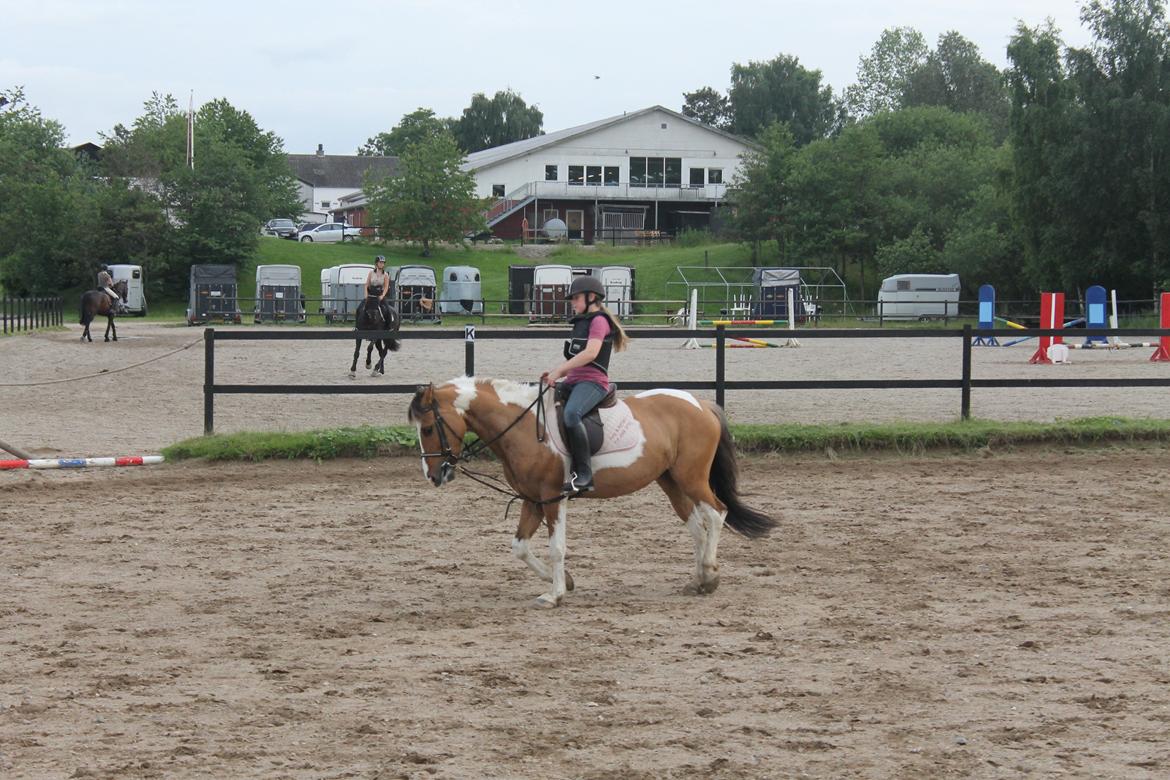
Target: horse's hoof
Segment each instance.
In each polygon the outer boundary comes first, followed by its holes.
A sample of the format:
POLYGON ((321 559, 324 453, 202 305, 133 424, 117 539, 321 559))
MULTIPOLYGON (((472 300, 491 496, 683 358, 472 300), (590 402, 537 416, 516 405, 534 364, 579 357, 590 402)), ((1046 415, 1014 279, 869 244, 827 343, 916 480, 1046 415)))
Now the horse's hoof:
POLYGON ((689 596, 708 595, 713 593, 717 590, 719 583, 719 579, 715 578, 705 582, 692 582, 685 586, 682 593, 689 596))
POLYGON ((559 604, 559 600, 555 600, 548 594, 542 594, 531 601, 529 605, 531 609, 555 609, 559 604))
POLYGON ((565 582, 566 590, 570 592, 574 591, 575 587, 574 581, 571 575, 567 572, 565 572, 565 582))
POLYGON ((351 379, 355 379, 356 377, 356 373, 355 371, 351 371, 348 375, 351 379))

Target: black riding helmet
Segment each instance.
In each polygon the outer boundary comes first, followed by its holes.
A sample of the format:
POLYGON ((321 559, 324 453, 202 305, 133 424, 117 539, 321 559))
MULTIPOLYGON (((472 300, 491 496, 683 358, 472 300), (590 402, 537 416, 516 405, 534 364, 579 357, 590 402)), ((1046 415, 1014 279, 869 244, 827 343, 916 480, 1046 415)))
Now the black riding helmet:
MULTIPOLYGON (((582 275, 575 278, 572 283, 567 294, 567 298, 570 299, 575 295, 581 293, 594 293, 597 297, 598 302, 605 300, 605 290, 600 280, 592 276, 586 275, 582 275)), ((589 301, 588 296, 585 300, 589 301)))

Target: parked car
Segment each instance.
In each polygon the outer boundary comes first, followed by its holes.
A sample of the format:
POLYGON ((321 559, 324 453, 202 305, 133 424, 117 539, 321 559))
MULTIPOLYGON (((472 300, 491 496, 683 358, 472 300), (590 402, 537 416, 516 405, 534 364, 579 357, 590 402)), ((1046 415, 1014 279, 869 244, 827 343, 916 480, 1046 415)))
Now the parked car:
POLYGON ((294 238, 297 233, 297 228, 291 219, 272 219, 265 223, 261 230, 262 235, 277 236, 283 238, 294 238))
POLYGON ((297 240, 301 242, 334 242, 351 241, 361 237, 360 229, 341 223, 324 223, 306 227, 297 233, 297 240))

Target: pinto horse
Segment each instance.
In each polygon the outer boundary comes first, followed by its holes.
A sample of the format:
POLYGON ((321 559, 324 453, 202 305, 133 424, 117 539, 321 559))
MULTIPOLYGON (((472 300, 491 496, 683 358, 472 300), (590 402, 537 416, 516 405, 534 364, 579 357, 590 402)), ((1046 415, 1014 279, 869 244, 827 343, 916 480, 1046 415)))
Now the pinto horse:
MULTIPOLYGON (((437 488, 451 481, 464 458, 463 440, 468 431, 475 433, 500 461, 507 484, 524 503, 512 546, 514 554, 552 587, 533 602, 534 607, 547 608, 558 606, 574 582, 564 569, 567 505, 560 490, 572 466, 569 457, 552 444, 550 434, 556 424, 551 391, 510 381, 461 377, 440 386, 422 386, 413 397, 408 414, 418 431, 424 474, 437 488), (549 528, 549 564, 529 550, 529 540, 543 523, 549 528)), ((695 574, 685 593, 712 594, 720 583, 716 549, 724 523, 750 539, 766 536, 778 521, 743 504, 738 491, 734 444, 721 408, 682 391, 662 389, 644 392, 623 401, 629 410, 623 424, 628 447, 619 451, 593 455, 595 490, 580 497, 607 498, 629 494, 657 481, 676 513, 686 524, 694 540, 695 574)))
MULTIPOLYGON (((79 324, 84 325, 84 330, 80 340, 92 342, 93 340, 90 334, 90 324, 97 316, 105 315, 108 321, 104 340, 108 343, 113 335, 113 341, 117 342, 116 328, 114 324, 115 310, 114 303, 103 290, 90 290, 83 294, 80 301, 80 319, 79 324)), ((125 303, 129 286, 125 279, 114 282, 112 288, 125 303)))
MULTIPOLYGON (((389 322, 385 316, 377 298, 367 297, 358 307, 355 318, 355 331, 398 331, 401 317, 393 306, 385 307, 390 311, 389 322)), ((388 352, 397 352, 402 344, 398 339, 371 339, 367 347, 365 367, 370 370, 372 376, 380 374, 384 375, 384 361, 388 352), (372 367, 372 351, 376 345, 380 357, 378 363, 372 367)), ((359 336, 356 341, 351 368, 349 374, 351 378, 355 378, 362 340, 359 336)))

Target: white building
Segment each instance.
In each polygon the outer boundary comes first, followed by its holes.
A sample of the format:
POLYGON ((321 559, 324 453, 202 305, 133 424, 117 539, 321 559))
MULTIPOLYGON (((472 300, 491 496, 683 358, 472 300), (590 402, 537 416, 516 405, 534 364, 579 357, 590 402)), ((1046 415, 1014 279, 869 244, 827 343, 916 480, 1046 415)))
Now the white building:
POLYGON ((713 210, 725 199, 727 187, 739 175, 742 154, 754 148, 752 142, 706 125, 660 105, 470 154, 463 167, 475 174, 479 196, 497 199, 486 215, 493 234, 505 238, 518 238, 525 218, 530 231, 536 231, 550 219, 558 218, 567 222, 570 238, 591 241, 629 240, 638 236, 671 234, 688 227, 706 227, 713 210))
POLYGON ((340 207, 342 198, 363 189, 366 172, 371 171, 377 176, 393 176, 397 171, 398 157, 389 157, 350 155, 326 155, 321 144, 315 154, 288 154, 287 158, 297 180, 303 208, 302 220, 324 222, 331 211, 340 207))

